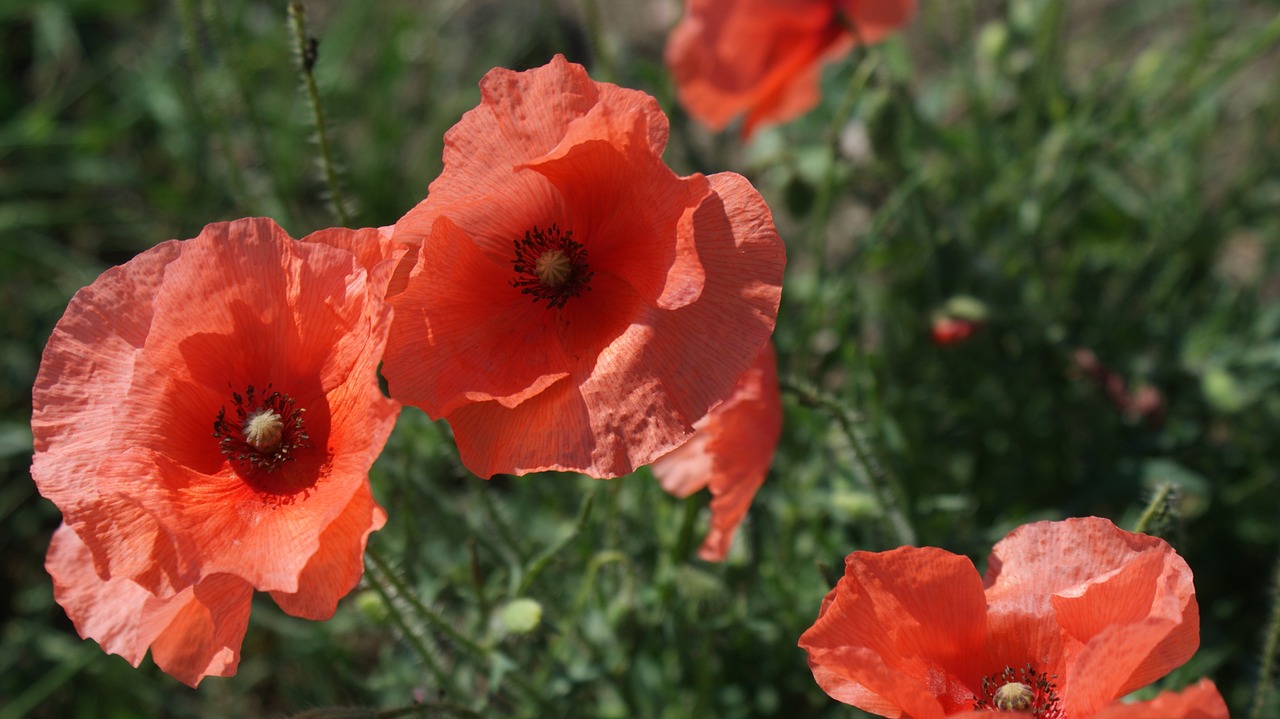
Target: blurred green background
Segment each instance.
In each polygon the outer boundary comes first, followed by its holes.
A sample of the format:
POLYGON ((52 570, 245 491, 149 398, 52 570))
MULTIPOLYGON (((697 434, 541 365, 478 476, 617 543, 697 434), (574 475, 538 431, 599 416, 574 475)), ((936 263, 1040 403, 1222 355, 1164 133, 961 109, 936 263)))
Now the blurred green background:
POLYGON ((0 0, 0 570, 0 717, 388 717, 403 706, 415 716, 858 716, 818 690, 796 644, 851 550, 896 547, 883 492, 869 491, 839 420, 848 418, 881 486, 898 487, 919 542, 971 555, 982 568, 991 545, 1015 525, 1038 519, 1098 514, 1129 528, 1162 482, 1177 490, 1155 527, 1193 566, 1201 611, 1201 652, 1159 686, 1179 688, 1202 676, 1214 677, 1236 716, 1280 716, 1276 696, 1253 708, 1280 538, 1280 3, 1273 0, 921 0, 920 14, 903 35, 828 66, 821 108, 743 144, 734 131, 713 136, 683 115, 661 60, 666 34, 681 12, 677 0, 461 0, 304 3, 344 202, 355 226, 389 225, 422 198, 439 169, 443 132, 478 101, 477 82, 490 67, 534 68, 559 51, 604 79, 653 93, 672 118, 668 163, 681 173, 732 170, 749 176, 769 201, 790 256, 777 339, 787 415, 778 457, 726 564, 706 565, 693 555, 707 526, 707 494, 680 501, 665 495, 646 471, 607 483, 569 475, 478 480, 460 466, 446 426, 409 407, 373 473, 375 492, 391 519, 371 544, 386 563, 325 624, 287 618, 268 600, 255 605, 238 675, 187 689, 146 662, 137 670, 80 639, 56 603, 41 562, 59 515, 30 482, 30 391, 43 345, 71 295, 106 269, 165 239, 194 237, 206 222, 269 214, 296 237, 337 222, 316 151, 314 126, 294 58, 285 1, 0 0), (930 340, 936 315, 983 316, 975 334, 949 346, 930 340))

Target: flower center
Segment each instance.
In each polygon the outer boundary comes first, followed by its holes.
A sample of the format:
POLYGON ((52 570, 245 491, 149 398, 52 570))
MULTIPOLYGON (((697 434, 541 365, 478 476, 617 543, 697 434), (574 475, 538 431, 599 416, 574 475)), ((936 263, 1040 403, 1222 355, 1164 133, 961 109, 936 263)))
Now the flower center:
POLYGON ((1018 671, 1007 666, 1002 672, 982 678, 982 696, 975 698, 974 708, 1006 712, 1027 712, 1037 719, 1065 719, 1065 714, 1052 677, 1036 670, 1029 664, 1018 671))
POLYGON ((1002 711, 1025 711, 1031 707, 1035 698, 1035 691, 1027 685, 1020 682, 1012 682, 999 687, 994 694, 993 703, 996 708, 1002 711))
POLYGON ((221 453, 248 469, 272 473, 283 463, 294 459, 295 450, 311 447, 303 422, 304 409, 295 407, 295 401, 288 395, 272 391, 269 384, 263 396, 258 396, 253 385, 249 385, 244 394, 232 392, 234 420, 228 419, 226 406, 220 408, 213 426, 213 436, 218 437, 221 453))
POLYGON ((280 415, 271 409, 263 408, 248 417, 243 426, 243 433, 247 442, 261 452, 268 452, 274 450, 279 444, 283 434, 284 424, 280 415))
POLYGON ((545 231, 536 227, 526 232, 523 239, 514 241, 516 256, 512 264, 517 276, 511 280, 512 286, 529 295, 537 302, 545 300, 549 309, 563 307, 568 299, 590 289, 589 282, 594 273, 588 268, 586 248, 572 239, 572 231, 561 232, 557 225, 552 225, 545 231))

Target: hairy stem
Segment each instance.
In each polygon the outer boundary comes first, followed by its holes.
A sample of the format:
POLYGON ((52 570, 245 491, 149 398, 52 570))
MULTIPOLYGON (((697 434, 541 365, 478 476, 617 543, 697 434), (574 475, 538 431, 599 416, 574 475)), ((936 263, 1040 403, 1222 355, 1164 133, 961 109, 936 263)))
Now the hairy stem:
POLYGON ((321 156, 320 161, 325 177, 333 212, 341 225, 346 226, 351 224, 340 189, 327 130, 324 112, 313 70, 317 59, 317 41, 307 35, 305 24, 305 10, 301 0, 293 0, 289 5, 289 16, 294 35, 294 53, 312 112, 321 156))

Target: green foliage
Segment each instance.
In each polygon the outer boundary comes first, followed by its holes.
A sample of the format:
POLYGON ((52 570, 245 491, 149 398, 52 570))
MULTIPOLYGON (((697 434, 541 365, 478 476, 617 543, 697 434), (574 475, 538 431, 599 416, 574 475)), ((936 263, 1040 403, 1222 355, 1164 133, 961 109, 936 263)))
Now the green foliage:
POLYGON ((924 4, 905 35, 828 67, 822 106, 789 125, 765 130, 745 148, 733 132, 713 137, 682 114, 660 60, 667 19, 676 2, 600 4, 599 31, 578 3, 307 2, 307 31, 319 40, 315 72, 344 199, 356 226, 389 225, 422 198, 438 172, 444 132, 479 99, 476 83, 488 68, 541 66, 556 51, 588 64, 594 75, 653 93, 673 119, 668 161, 680 172, 743 171, 765 193, 788 245, 789 265, 776 339, 788 388, 783 444, 727 562, 711 566, 694 558, 709 515, 705 496, 674 500, 645 471, 606 483, 570 475, 478 480, 459 465, 448 428, 407 407, 372 477, 390 521, 373 539, 366 581, 325 624, 287 618, 268 599, 255 605, 238 675, 189 691, 145 662, 139 670, 79 639, 56 604, 41 562, 58 513, 30 483, 30 390, 44 342, 70 296, 103 269, 167 238, 193 237, 206 222, 266 213, 296 236, 334 223, 306 94, 300 89, 284 2, 185 0, 159 8, 139 1, 56 0, 0 7, 0 172, 0 471, 0 717, 271 716, 850 716, 817 688, 796 643, 852 550, 896 547, 905 521, 921 543, 982 557, 1009 528, 1034 519, 1100 514, 1132 527, 1154 496, 1151 530, 1171 540, 1197 573, 1203 648, 1167 685, 1213 676, 1238 717, 1250 708, 1273 594, 1267 583, 1280 548, 1275 450, 1280 439, 1280 10, 1273 1, 1180 0, 1163 3, 959 0, 924 4), (1078 360, 1085 348, 1132 393, 1147 385, 1160 393, 1157 411, 1122 406, 1078 360), (969 339, 943 347, 930 342, 930 321, 940 311, 982 323, 969 339))

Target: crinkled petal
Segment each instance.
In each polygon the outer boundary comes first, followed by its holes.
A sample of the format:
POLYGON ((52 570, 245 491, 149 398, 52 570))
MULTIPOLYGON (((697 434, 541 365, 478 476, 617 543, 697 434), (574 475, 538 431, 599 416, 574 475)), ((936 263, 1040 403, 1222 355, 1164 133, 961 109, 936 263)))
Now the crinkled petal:
POLYGON ((484 82, 482 105, 450 132, 452 149, 493 150, 484 167, 446 152, 446 168, 428 199, 397 225, 396 235, 421 236, 421 249, 404 290, 394 297, 397 314, 384 370, 396 397, 451 421, 464 463, 480 476, 558 469, 609 477, 625 474, 679 445, 692 434, 692 425, 726 396, 774 329, 785 255, 766 204, 744 179, 736 175, 678 178, 658 158, 667 128, 650 97, 600 84, 594 105, 580 83, 591 83, 581 68, 558 60, 525 76, 495 70, 484 82), (512 288, 515 238, 553 224, 581 240, 592 275, 588 287, 561 307, 542 307, 512 288), (548 123, 560 139, 550 146, 542 130, 510 129, 529 123, 548 123), (544 98, 557 117, 553 122, 543 114, 544 93, 565 90, 570 97, 544 98), (510 138, 530 140, 518 153, 510 138), (527 301, 523 308, 510 304, 513 297, 527 301), (540 150, 510 165, 512 157, 540 150), (444 217, 462 232, 450 232, 444 217))
POLYGON ((1197 683, 1178 692, 1163 692, 1153 700, 1128 704, 1114 703, 1104 708, 1095 715, 1093 719, 1228 719, 1229 713, 1225 702, 1212 681, 1208 679, 1202 679, 1197 683))
POLYGON ((392 300, 397 313, 391 329, 383 370, 393 397, 418 406, 437 419, 472 401, 496 400, 507 406, 516 406, 568 374, 569 359, 559 341, 555 326, 557 315, 509 285, 513 275, 510 265, 499 265, 478 249, 470 237, 447 217, 439 217, 419 257, 418 266, 404 291, 392 300))
POLYGON ((529 166, 552 181, 565 199, 567 221, 588 249, 590 268, 622 278, 646 301, 664 309, 677 309, 697 300, 705 282, 705 272, 698 259, 694 233, 681 220, 710 193, 704 177, 677 178, 656 155, 634 151, 625 156, 612 144, 598 140, 579 143, 561 156, 540 161, 529 166), (599 212, 606 207, 614 211, 599 212))
POLYGON ((341 227, 322 229, 302 238, 301 242, 315 242, 339 248, 352 253, 369 274, 372 294, 385 297, 394 270, 410 247, 395 241, 391 226, 377 228, 350 229, 341 227))
POLYGON ((744 518, 754 496, 767 475, 781 430, 782 414, 774 348, 771 342, 765 345, 754 364, 744 374, 730 396, 695 425, 696 433, 690 441, 655 462, 651 468, 665 490, 680 497, 709 484, 713 497, 711 504, 712 528, 699 551, 699 556, 708 561, 722 561, 726 556, 737 528, 744 518))
POLYGON ((507 237, 507 243, 522 236, 526 227, 513 227, 504 221, 507 208, 546 202, 546 182, 513 185, 511 179, 517 168, 550 152, 562 142, 573 124, 601 105, 621 115, 637 115, 643 120, 648 144, 653 154, 661 155, 669 133, 667 121, 654 99, 645 93, 591 80, 583 67, 557 55, 545 66, 522 72, 495 67, 480 82, 481 102, 444 135, 444 172, 431 184, 427 198, 397 222, 395 229, 396 240, 415 244, 428 235, 442 207, 449 207, 451 219, 476 238, 507 237), (466 213, 456 212, 458 206, 470 207, 466 213))
POLYGON ((866 647, 845 646, 810 654, 809 663, 816 681, 832 698, 878 715, 889 717, 909 717, 913 719, 942 719, 947 716, 940 702, 921 681, 920 677, 907 673, 884 663, 881 656, 866 647))
POLYGON ((856 39, 847 26, 856 26, 857 39, 871 44, 904 24, 914 11, 915 0, 845 0, 836 4, 828 0, 805 0, 782 4, 768 0, 687 0, 684 17, 671 34, 666 51, 666 62, 676 80, 680 101, 692 115, 716 131, 724 128, 734 117, 745 115, 743 134, 748 137, 759 124, 789 121, 818 104, 820 63, 846 53, 856 39))
MULTIPOLYGON (((155 280, 107 286, 122 305, 146 304, 152 313, 146 331, 130 330, 122 338, 142 348, 110 359, 129 368, 129 384, 113 396, 114 403, 80 407, 82 427, 63 426, 59 431, 72 435, 99 425, 111 442, 90 448, 97 453, 87 480, 93 489, 76 496, 50 494, 92 550, 103 578, 132 578, 164 596, 219 573, 233 574, 264 590, 296 591, 298 575, 319 547, 319 538, 362 484, 395 419, 399 406, 381 395, 375 374, 392 312, 351 252, 324 244, 295 242, 269 219, 248 219, 210 225, 194 240, 163 245, 137 257, 124 267, 154 268, 155 256, 167 260, 155 280), (232 393, 245 393, 249 387, 288 394, 303 411, 308 443, 271 474, 244 474, 229 462, 212 431, 220 411, 233 411, 232 393)), ((70 327, 91 311, 72 302, 70 327)), ((92 374, 78 367, 75 380, 90 386, 92 374)), ((54 445, 47 450, 62 462, 66 451, 54 445)))
POLYGON ((1157 538, 1126 532, 1104 519, 1092 517, 1023 525, 994 547, 987 578, 994 636, 1033 645, 1043 643, 1054 645, 1042 653, 1057 656, 1039 657, 1041 670, 1062 677, 1060 688, 1069 715, 1087 716, 1114 699, 1159 678, 1186 661, 1198 647, 1198 615, 1189 567, 1168 544, 1157 538), (1024 626, 1022 635, 1002 628, 1005 621, 1024 626), (1025 617, 1040 617, 1035 628, 1025 628, 1025 617), (1026 636, 1033 632, 1041 639, 1027 642, 1026 636))
POLYGON ((35 451, 31 472, 40 493, 64 510, 97 502, 100 496, 96 466, 119 450, 115 437, 118 427, 126 423, 120 413, 121 401, 133 383, 136 358, 141 352, 151 326, 156 290, 163 282, 168 266, 181 254, 181 243, 173 241, 160 244, 127 264, 107 270, 94 283, 76 292, 46 345, 33 391, 32 431, 35 451))
POLYGON ((164 671, 194 688, 206 676, 229 676, 235 672, 250 610, 252 588, 240 579, 225 575, 212 576, 168 598, 160 599, 129 579, 100 579, 93 570, 91 554, 72 529, 65 524, 55 532, 45 566, 54 579, 55 599, 63 606, 82 637, 95 639, 107 653, 118 654, 137 667, 150 647, 156 664, 164 671))
POLYGON ((969 559, 938 549, 905 547, 881 553, 855 552, 846 559, 846 573, 827 600, 817 620, 800 638, 799 645, 809 653, 810 665, 819 684, 829 695, 865 710, 887 716, 940 716, 970 705, 979 676, 978 662, 984 650, 986 605, 980 578, 969 559))
POLYGON ((333 616, 338 601, 355 587, 363 573, 363 556, 369 534, 385 525, 386 513, 375 502, 367 485, 362 485, 341 515, 331 523, 322 535, 320 548, 312 557, 298 579, 298 591, 294 593, 272 592, 273 598, 286 613, 311 620, 324 620, 333 616))

